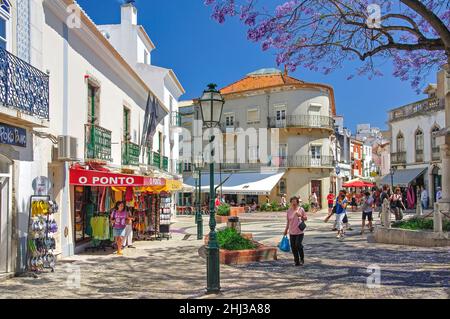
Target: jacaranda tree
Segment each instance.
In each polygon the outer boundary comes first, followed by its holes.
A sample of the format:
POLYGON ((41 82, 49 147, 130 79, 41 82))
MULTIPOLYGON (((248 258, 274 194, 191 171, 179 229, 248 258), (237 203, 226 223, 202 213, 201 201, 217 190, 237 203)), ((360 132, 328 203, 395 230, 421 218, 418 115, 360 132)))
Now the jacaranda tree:
POLYGON ((410 82, 418 91, 425 77, 430 71, 450 62, 450 0, 383 0, 377 1, 353 0, 204 0, 205 4, 214 7, 212 17, 220 23, 224 23, 227 17, 236 16, 248 27, 248 38, 252 41, 261 43, 263 50, 275 49, 277 55, 276 60, 278 65, 285 65, 291 72, 300 66, 327 73, 344 66, 345 62, 357 59, 361 60, 361 66, 356 70, 356 74, 372 76, 381 74, 378 67, 386 60, 392 60, 394 67, 394 76, 410 82))

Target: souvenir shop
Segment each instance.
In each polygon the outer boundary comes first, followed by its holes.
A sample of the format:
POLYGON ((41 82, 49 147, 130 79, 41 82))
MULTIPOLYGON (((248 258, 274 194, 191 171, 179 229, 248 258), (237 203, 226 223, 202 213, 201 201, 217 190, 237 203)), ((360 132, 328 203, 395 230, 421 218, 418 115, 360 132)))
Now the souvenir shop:
POLYGON ((118 202, 126 202, 126 210, 132 214, 133 240, 158 240, 171 238, 170 231, 171 218, 172 214, 171 203, 170 183, 166 179, 143 176, 113 173, 105 168, 101 171, 78 168, 70 168, 70 183, 73 188, 74 199, 73 208, 73 228, 75 248, 76 253, 88 250, 105 250, 110 247, 114 240, 110 222, 110 215, 118 202))

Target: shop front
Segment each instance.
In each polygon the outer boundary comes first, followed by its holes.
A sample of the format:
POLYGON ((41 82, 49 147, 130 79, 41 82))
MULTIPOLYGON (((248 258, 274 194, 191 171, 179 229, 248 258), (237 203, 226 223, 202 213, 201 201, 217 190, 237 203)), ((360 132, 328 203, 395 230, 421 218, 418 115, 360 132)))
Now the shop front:
POLYGON ((133 240, 152 240, 166 238, 170 238, 170 228, 172 212, 172 192, 180 185, 174 181, 170 181, 165 179, 138 175, 131 175, 112 172, 105 168, 96 168, 96 170, 78 168, 70 168, 70 184, 73 189, 73 210, 72 214, 73 238, 75 245, 75 254, 87 250, 96 250, 109 248, 113 241, 112 230, 109 222, 111 213, 118 202, 125 202, 127 211, 131 213, 133 234, 133 240))

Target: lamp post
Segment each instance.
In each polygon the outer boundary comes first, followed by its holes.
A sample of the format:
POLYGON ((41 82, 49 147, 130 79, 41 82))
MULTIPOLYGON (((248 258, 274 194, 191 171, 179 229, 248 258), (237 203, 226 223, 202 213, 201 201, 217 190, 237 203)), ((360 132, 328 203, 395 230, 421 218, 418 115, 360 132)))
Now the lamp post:
MULTIPOLYGON (((215 197, 214 180, 214 148, 211 152, 210 173, 210 219, 209 224, 210 230, 208 244, 206 249, 207 253, 207 293, 220 293, 220 271, 219 248, 216 231, 215 209, 215 205, 214 201, 215 197)), ((218 126, 220 122, 224 103, 225 103, 224 99, 218 90, 216 89, 217 85, 213 84, 209 84, 208 89, 203 92, 202 96, 199 100, 200 109, 204 128, 213 128, 218 126)), ((214 142, 215 137, 211 135, 210 143, 214 142)))
POLYGON ((196 196, 197 200, 196 201, 196 216, 195 220, 197 225, 197 239, 200 240, 203 238, 203 219, 201 209, 201 166, 199 165, 198 164, 197 168, 194 168, 194 177, 196 181, 196 186, 197 184, 198 188, 196 196))
POLYGON ((397 170, 396 167, 391 167, 390 171, 391 179, 391 191, 394 192, 394 183, 393 178, 396 171, 397 170))

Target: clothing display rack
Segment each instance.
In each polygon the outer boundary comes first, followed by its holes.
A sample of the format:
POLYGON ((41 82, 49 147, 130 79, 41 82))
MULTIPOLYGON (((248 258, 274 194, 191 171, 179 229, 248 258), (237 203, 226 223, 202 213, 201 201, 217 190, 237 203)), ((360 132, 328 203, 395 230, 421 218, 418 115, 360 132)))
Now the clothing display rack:
POLYGON ((46 269, 50 269, 54 272, 56 264, 56 258, 54 255, 54 251, 56 248, 56 241, 53 235, 58 231, 58 226, 53 216, 54 214, 58 212, 58 206, 50 200, 50 196, 46 195, 34 195, 30 197, 27 242, 27 271, 36 272, 42 272, 46 269))
POLYGON ((92 238, 90 247, 85 248, 85 251, 91 251, 93 252, 102 250, 105 251, 109 248, 112 248, 111 244, 112 228, 110 224, 110 212, 95 212, 93 217, 91 218, 90 222, 92 230, 92 238))

